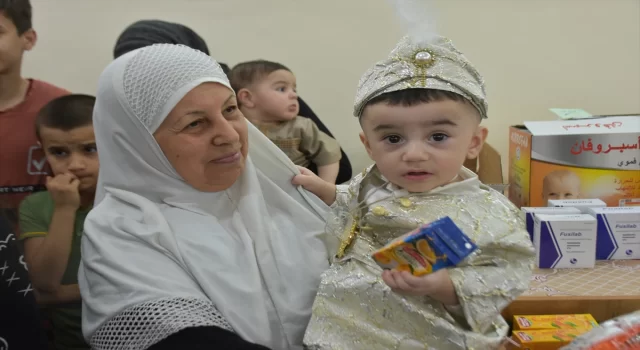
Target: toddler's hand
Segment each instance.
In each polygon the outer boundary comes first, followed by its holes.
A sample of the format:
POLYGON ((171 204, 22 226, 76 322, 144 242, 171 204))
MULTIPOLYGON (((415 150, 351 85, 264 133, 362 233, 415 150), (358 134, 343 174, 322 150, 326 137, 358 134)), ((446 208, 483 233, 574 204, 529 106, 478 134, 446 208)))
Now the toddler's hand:
POLYGON ((396 293, 407 295, 422 296, 428 296, 433 298, 446 305, 458 305, 458 300, 457 295, 447 269, 441 269, 433 273, 421 276, 415 276, 406 271, 390 270, 383 271, 382 276, 383 281, 396 293))
POLYGON ((74 175, 67 173, 59 174, 54 177, 48 176, 46 180, 46 187, 50 194, 57 208, 58 207, 65 207, 73 209, 79 208, 80 204, 79 186, 80 182, 74 175))
POLYGON ((323 180, 311 171, 303 167, 298 167, 302 174, 293 177, 292 184, 301 186, 318 197, 329 206, 335 202, 336 196, 336 185, 323 180))

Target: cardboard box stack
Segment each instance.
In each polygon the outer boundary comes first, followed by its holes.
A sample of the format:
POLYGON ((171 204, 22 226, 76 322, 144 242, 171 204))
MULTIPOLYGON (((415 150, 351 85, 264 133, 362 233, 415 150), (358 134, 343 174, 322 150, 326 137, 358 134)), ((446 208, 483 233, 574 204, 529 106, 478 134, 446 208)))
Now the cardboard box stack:
POLYGON ((527 122, 522 126, 510 127, 509 182, 509 199, 521 208, 529 233, 537 251, 537 264, 539 268, 580 268, 593 267, 596 260, 623 259, 640 259, 640 115, 627 116, 616 116, 578 120, 561 120, 541 122, 527 122))

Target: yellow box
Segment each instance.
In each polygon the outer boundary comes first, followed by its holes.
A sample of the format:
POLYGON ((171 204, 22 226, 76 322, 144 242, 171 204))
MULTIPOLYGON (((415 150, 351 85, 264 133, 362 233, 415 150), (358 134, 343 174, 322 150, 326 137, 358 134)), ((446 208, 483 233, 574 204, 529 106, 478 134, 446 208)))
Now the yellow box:
POLYGON ((555 329, 545 329, 541 330, 513 330, 512 339, 518 344, 520 345, 520 350, 556 350, 571 343, 575 338, 582 334, 587 332, 589 330, 577 330, 555 329))
POLYGON ((576 329, 582 329, 589 330, 599 325, 590 314, 567 314, 565 315, 515 315, 513 321, 513 330, 532 330, 555 329, 565 329, 569 330, 576 329))

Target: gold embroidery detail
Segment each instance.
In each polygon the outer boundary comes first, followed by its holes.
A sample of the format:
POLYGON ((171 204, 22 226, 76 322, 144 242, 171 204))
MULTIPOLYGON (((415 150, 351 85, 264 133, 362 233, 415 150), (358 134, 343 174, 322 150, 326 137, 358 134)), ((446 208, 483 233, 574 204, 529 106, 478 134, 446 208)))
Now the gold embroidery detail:
POLYGON ((347 227, 347 228, 343 234, 339 248, 336 257, 339 259, 343 257, 346 250, 351 244, 355 238, 357 234, 358 222, 358 218, 353 218, 353 221, 351 225, 347 227))
POLYGON ((280 148, 284 150, 289 149, 298 149, 302 140, 299 138, 292 138, 290 139, 279 139, 273 140, 273 143, 277 145, 280 148))
POLYGON ((383 207, 381 206, 377 206, 372 209, 373 214, 377 216, 384 216, 388 215, 388 211, 383 207))
POLYGON ((406 208, 408 208, 412 206, 413 205, 412 201, 407 198, 400 198, 399 201, 402 206, 406 208))

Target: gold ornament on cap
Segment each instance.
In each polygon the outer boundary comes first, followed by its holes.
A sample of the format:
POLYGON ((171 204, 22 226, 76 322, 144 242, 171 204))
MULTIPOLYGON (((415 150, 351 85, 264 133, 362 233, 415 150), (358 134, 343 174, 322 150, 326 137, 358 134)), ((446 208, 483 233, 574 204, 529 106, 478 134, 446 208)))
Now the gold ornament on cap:
POLYGON ((413 62, 416 66, 420 66, 426 68, 430 67, 434 63, 435 59, 433 54, 427 50, 422 50, 415 53, 413 62))

